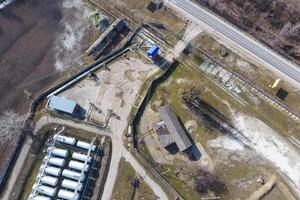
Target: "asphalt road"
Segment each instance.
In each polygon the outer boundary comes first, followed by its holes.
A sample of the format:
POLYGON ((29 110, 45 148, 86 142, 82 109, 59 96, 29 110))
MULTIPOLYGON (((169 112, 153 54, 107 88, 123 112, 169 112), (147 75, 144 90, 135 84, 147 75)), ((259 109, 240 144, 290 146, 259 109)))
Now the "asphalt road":
POLYGON ((195 4, 190 2, 189 0, 169 0, 169 2, 178 7, 209 26, 216 31, 220 33, 231 40, 258 57, 287 76, 299 83, 300 83, 300 69, 296 65, 285 59, 268 48, 262 45, 255 41, 245 34, 219 19, 195 4))

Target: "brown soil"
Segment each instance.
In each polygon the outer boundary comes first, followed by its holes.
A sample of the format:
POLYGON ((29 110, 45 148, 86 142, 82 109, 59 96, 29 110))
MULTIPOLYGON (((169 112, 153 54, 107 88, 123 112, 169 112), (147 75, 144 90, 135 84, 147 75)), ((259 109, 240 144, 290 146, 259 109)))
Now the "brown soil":
POLYGON ((0 86, 0 112, 11 108, 22 114, 27 111, 30 103, 23 91, 25 89, 34 94, 40 91, 50 84, 54 80, 54 76, 50 76, 35 84, 25 85, 27 83, 51 73, 56 69, 53 67, 54 59, 53 45, 56 34, 60 28, 60 21, 62 17, 61 1, 57 0, 46 0, 42 1, 38 0, 19 0, 0 11, 0 86))
POLYGON ((230 1, 226 0, 194 0, 203 6, 207 7, 219 15, 223 17, 238 27, 247 32, 271 48, 298 64, 300 64, 300 6, 299 1, 295 0, 234 0, 230 1))

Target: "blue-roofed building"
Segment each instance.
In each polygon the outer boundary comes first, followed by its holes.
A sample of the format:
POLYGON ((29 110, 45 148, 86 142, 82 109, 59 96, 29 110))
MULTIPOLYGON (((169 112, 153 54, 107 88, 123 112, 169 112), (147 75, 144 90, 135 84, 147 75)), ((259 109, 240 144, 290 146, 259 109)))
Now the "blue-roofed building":
POLYGON ((49 99, 47 104, 50 109, 53 109, 59 112, 63 112, 65 114, 74 115, 76 112, 77 107, 77 103, 74 101, 67 99, 63 97, 55 96, 51 96, 49 99))
POLYGON ((147 55, 152 58, 156 57, 157 56, 159 51, 159 47, 156 45, 152 45, 147 52, 147 55))

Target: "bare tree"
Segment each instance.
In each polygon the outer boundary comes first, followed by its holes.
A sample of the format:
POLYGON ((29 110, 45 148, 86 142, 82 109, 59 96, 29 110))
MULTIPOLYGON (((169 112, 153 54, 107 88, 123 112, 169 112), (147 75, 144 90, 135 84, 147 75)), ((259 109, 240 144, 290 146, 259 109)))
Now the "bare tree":
POLYGON ((21 132, 25 118, 24 116, 21 116, 15 112, 11 110, 10 110, 3 112, 3 113, 0 117, 0 141, 3 141, 11 139, 17 136, 21 132))

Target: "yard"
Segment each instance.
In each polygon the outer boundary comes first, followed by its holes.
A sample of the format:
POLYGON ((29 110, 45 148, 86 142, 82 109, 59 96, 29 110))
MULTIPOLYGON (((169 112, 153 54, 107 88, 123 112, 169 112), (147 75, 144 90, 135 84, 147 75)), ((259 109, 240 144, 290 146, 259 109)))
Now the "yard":
POLYGON ((127 200, 131 199, 146 200, 155 200, 156 198, 155 194, 153 192, 149 186, 137 175, 135 171, 130 164, 123 159, 121 159, 119 166, 119 170, 116 184, 114 187, 113 195, 112 199, 115 200, 127 200), (139 187, 135 189, 134 188, 131 183, 136 179, 140 181, 139 187))
MULTIPOLYGON (((248 150, 225 133, 212 126, 210 122, 204 117, 199 119, 194 113, 188 110, 182 99, 182 94, 186 89, 196 87, 199 91, 199 97, 211 107, 215 109, 226 117, 227 121, 237 126, 241 125, 236 121, 236 114, 241 115, 261 118, 254 113, 250 107, 241 104, 238 100, 233 98, 229 91, 219 86, 209 77, 200 70, 190 66, 188 62, 183 61, 184 64, 180 64, 165 81, 160 84, 154 92, 149 104, 142 117, 139 126, 139 136, 144 139, 144 144, 141 149, 144 155, 156 165, 157 169, 162 173, 164 178, 186 199, 198 199, 204 197, 209 197, 220 196, 225 199, 247 199, 252 193, 260 188, 256 181, 259 175, 265 176, 267 180, 276 172, 270 163, 264 159, 270 159, 263 154, 259 153, 260 156, 257 156, 258 147, 248 150), (198 161, 194 161, 188 160, 181 152, 175 155, 171 155, 160 146, 155 131, 151 131, 153 123, 158 122, 156 108, 164 103, 168 103, 172 108, 185 126, 194 141, 201 150, 202 158, 198 161), (225 184, 223 193, 214 192, 210 189, 203 193, 195 191, 197 186, 196 182, 200 169, 213 168, 212 172, 218 179, 221 183, 225 184), (192 123, 194 127, 189 126, 190 121, 197 121, 196 125, 192 123)), ((261 131, 269 131, 266 125, 262 125, 261 131)), ((279 178, 275 180, 282 184, 282 180, 279 178)), ((283 194, 277 198, 286 198, 283 194)), ((202 63, 197 57, 196 62, 202 63)), ((276 167, 278 163, 274 163, 276 167)))

